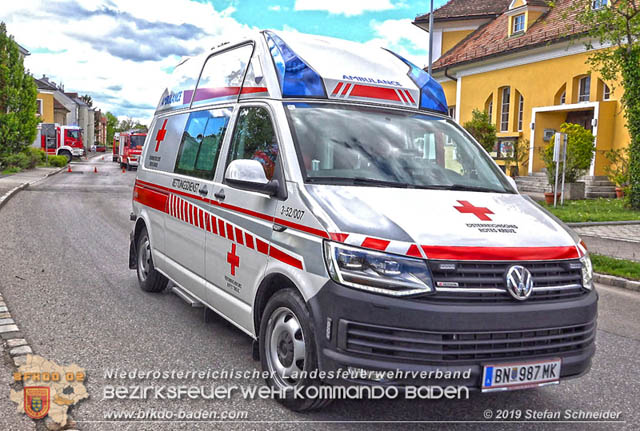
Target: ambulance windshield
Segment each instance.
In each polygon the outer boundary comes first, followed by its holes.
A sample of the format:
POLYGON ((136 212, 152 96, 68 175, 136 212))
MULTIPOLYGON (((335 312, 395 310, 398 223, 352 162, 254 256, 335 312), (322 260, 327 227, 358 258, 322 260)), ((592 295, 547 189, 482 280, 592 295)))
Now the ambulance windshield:
POLYGON ((364 107, 347 106, 332 104, 290 103, 285 106, 305 180, 310 183, 457 190, 465 190, 507 193, 515 192, 493 161, 451 121, 431 115, 364 107))

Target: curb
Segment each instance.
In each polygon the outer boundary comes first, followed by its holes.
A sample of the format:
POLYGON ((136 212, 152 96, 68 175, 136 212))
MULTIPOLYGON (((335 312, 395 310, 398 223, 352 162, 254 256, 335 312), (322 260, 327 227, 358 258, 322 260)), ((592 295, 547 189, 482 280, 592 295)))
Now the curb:
POLYGON ((640 224, 640 220, 632 220, 630 221, 613 221, 591 222, 579 222, 565 223, 570 227, 582 227, 603 226, 609 226, 632 225, 636 225, 640 224))
POLYGON ((630 280, 620 277, 598 273, 594 273, 593 277, 594 281, 603 284, 615 287, 619 287, 638 292, 640 292, 640 281, 636 281, 630 280))
POLYGON ((2 196, 0 198, 0 209, 4 206, 8 200, 12 198, 17 193, 25 188, 29 187, 30 184, 35 184, 47 178, 60 172, 66 168, 66 166, 54 171, 50 172, 45 176, 37 180, 32 183, 26 182, 20 185, 15 187, 7 192, 2 196))
MULTIPOLYGON (((4 343, 4 350, 8 351, 15 367, 18 368, 27 362, 27 355, 34 355, 33 350, 29 343, 24 337, 9 311, 2 295, 0 293, 0 343, 4 343)), ((67 411, 67 424, 60 426, 54 423, 49 425, 44 425, 49 429, 56 429, 58 430, 65 429, 69 431, 76 429, 76 422, 71 414, 67 411)), ((37 424, 38 420, 33 422, 37 424)))

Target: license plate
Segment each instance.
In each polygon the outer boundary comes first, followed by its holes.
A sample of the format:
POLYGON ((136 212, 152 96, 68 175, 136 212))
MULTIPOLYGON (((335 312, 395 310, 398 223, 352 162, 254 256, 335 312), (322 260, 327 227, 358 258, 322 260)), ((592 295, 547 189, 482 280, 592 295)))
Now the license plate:
POLYGON ((558 383, 560 377, 561 359, 550 359, 550 360, 516 363, 488 365, 484 365, 482 391, 501 390, 520 389, 539 386, 546 384, 558 383))

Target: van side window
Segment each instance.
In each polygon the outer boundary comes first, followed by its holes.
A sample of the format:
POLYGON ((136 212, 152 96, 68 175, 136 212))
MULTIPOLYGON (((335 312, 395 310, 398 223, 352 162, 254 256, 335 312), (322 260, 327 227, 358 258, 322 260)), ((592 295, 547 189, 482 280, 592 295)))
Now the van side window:
POLYGON ((230 115, 230 109, 211 110, 194 112, 190 114, 182 137, 174 172, 207 179, 213 178, 220 150, 220 145, 224 136, 230 115))
POLYGON ((238 115, 238 119, 236 125, 227 162, 227 166, 231 161, 239 159, 249 159, 258 160, 263 166, 267 179, 270 181, 273 177, 279 151, 278 144, 269 112, 265 108, 257 107, 247 107, 241 109, 238 115))

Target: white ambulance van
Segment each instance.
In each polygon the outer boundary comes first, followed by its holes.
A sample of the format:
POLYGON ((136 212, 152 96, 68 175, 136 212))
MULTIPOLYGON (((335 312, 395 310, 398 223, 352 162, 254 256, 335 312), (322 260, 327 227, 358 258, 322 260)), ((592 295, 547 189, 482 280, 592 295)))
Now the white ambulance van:
MULTIPOLYGON (((578 235, 522 194, 474 139, 449 117, 443 89, 422 70, 391 51, 324 37, 266 31, 182 62, 175 70, 173 83, 162 94, 143 152, 133 195, 130 267, 136 269, 141 289, 152 292, 162 291, 170 280, 181 297, 212 309, 255 340, 254 346, 263 368, 273 374, 266 382, 279 390, 330 384, 408 385, 410 379, 377 378, 371 371, 471 371, 452 381, 419 381, 423 384, 456 384, 483 391, 518 389, 552 384, 587 373, 595 350, 597 299, 589 256, 578 235)), ((303 411, 324 406, 326 398, 286 396, 281 401, 290 408, 303 411)))

